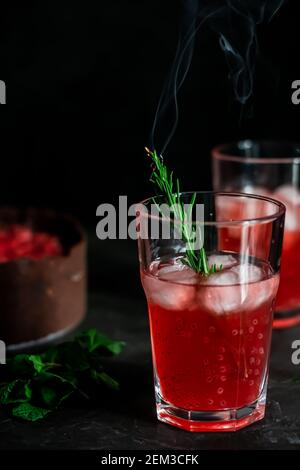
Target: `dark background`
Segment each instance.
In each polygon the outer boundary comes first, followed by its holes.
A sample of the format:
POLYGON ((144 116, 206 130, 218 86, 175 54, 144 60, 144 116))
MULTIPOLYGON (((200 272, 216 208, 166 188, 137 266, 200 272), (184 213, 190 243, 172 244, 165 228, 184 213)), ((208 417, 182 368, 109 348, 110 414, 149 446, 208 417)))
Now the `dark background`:
MULTIPOLYGON (((178 35, 179 0, 120 0, 75 2, 69 1, 46 0, 27 3, 20 6, 14 2, 1 7, 0 32, 0 78, 7 83, 7 105, 1 107, 0 118, 1 151, 0 203, 45 205, 71 211, 80 216, 83 222, 91 227, 96 225, 95 209, 101 202, 116 202, 118 195, 127 194, 132 202, 148 196, 152 190, 148 182, 149 170, 143 149, 148 140, 158 100, 177 45, 178 35)), ((178 129, 165 156, 168 163, 181 177, 184 189, 211 189, 210 150, 216 144, 245 137, 298 139, 300 108, 291 104, 291 82, 300 78, 300 61, 297 47, 300 37, 298 0, 288 0, 270 25, 261 26, 258 31, 260 47, 253 105, 253 118, 240 120, 240 109, 234 102, 227 76, 227 66, 216 35, 205 28, 198 35, 193 63, 179 99, 180 112, 178 129)))
MULTIPOLYGON (((236 448, 299 448, 299 386, 285 381, 298 372, 290 361, 290 345, 299 335, 299 329, 274 332, 268 414, 264 422, 235 435, 193 436, 156 423, 151 378, 151 363, 145 299, 140 285, 135 241, 98 241, 95 234, 97 206, 103 202, 116 203, 119 195, 128 195, 131 203, 151 195, 152 189, 148 181, 150 172, 143 148, 148 142, 158 100, 177 45, 179 0, 102 0, 79 2, 68 0, 26 1, 20 6, 12 0, 0 7, 0 79, 7 83, 7 106, 0 106, 0 204, 47 206, 70 211, 81 219, 89 233, 89 313, 83 327, 95 326, 112 337, 125 340, 127 345, 117 367, 125 385, 125 393, 121 400, 99 401, 99 407, 87 410, 73 409, 55 413, 44 421, 30 425, 0 416, 0 448, 76 448, 149 449, 236 448)), ((227 66, 216 36, 205 28, 198 35, 192 67, 179 97, 180 117, 178 129, 164 157, 180 178, 184 190, 211 189, 210 150, 217 144, 243 138, 298 139, 300 107, 291 103, 291 83, 300 78, 300 33, 299 0, 286 0, 285 5, 270 24, 259 28, 260 55, 258 59, 252 118, 240 121, 240 108, 235 104, 227 77, 227 66)))

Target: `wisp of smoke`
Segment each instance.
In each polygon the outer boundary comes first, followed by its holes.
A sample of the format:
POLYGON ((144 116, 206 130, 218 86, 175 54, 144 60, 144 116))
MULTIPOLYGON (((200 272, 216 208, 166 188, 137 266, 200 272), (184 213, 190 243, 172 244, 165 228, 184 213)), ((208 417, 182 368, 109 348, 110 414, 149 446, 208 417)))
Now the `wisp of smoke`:
MULTIPOLYGON (((203 24, 207 23, 218 36, 220 45, 225 54, 229 70, 229 77, 232 83, 235 98, 243 106, 253 94, 253 83, 257 50, 257 26, 265 22, 269 22, 286 0, 181 0, 183 5, 183 16, 181 32, 174 61, 160 99, 154 121, 151 138, 152 147, 155 148, 155 139, 157 129, 167 112, 171 118, 167 120, 169 124, 165 141, 160 151, 164 152, 174 134, 178 121, 178 103, 177 99, 178 93, 189 71, 194 51, 194 40, 197 33, 203 24)), ((164 127, 168 125, 165 121, 164 127)))

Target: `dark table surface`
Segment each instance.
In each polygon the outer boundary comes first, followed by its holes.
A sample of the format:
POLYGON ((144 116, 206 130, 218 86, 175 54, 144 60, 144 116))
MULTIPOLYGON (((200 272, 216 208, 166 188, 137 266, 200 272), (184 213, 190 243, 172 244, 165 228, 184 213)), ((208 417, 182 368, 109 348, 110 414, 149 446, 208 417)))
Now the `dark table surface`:
POLYGON ((114 360, 113 367, 122 385, 122 390, 114 400, 99 398, 98 403, 88 408, 67 409, 55 412, 41 422, 27 423, 14 420, 0 412, 0 449, 88 449, 109 450, 164 449, 168 450, 223 449, 300 449, 300 384, 293 383, 293 378, 300 375, 300 366, 293 365, 291 359, 292 352, 291 345, 294 340, 300 339, 300 328, 296 328, 274 332, 273 337, 271 367, 268 394, 268 405, 265 419, 235 433, 189 433, 158 422, 155 413, 151 358, 146 305, 139 281, 137 263, 136 248, 134 242, 100 242, 91 236, 89 257, 90 277, 90 289, 88 315, 81 328, 94 326, 116 339, 126 340, 127 346, 123 353, 114 360))

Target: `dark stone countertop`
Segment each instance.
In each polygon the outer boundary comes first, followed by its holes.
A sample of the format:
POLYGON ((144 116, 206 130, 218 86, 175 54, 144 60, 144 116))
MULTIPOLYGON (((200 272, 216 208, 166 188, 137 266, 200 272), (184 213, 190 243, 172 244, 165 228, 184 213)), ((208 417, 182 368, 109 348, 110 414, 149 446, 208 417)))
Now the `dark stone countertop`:
MULTIPOLYGON (((293 341, 300 338, 300 328, 274 332, 273 336, 272 353, 267 412, 264 420, 235 433, 189 433, 158 422, 155 413, 150 346, 146 305, 139 283, 136 262, 135 248, 131 245, 117 243, 114 247, 114 257, 123 260, 117 273, 112 274, 108 269, 107 260, 110 244, 103 243, 100 254, 91 260, 90 267, 92 271, 90 286, 94 293, 90 293, 88 315, 81 328, 94 326, 116 339, 126 340, 127 345, 123 353, 114 360, 113 368, 123 386, 117 400, 101 399, 100 395, 98 404, 90 408, 68 409, 55 412, 41 422, 27 423, 14 420, 0 412, 0 449, 50 449, 147 450, 164 449, 168 450, 225 449, 300 449, 300 384, 293 383, 293 377, 300 376, 300 366, 293 365, 291 361, 291 345, 293 341), (103 263, 98 266, 99 257, 103 263), (100 290, 96 294, 97 284, 100 290)), ((110 259, 110 263, 115 266, 115 261, 110 259)))

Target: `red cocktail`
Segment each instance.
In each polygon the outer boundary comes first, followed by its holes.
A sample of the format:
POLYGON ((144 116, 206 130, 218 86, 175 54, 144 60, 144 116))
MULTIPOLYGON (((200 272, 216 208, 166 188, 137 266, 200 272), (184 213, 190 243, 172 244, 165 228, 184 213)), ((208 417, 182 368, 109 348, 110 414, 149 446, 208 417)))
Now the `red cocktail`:
MULTIPOLYGON (((222 191, 241 191, 247 193, 258 194, 279 200, 284 203, 287 208, 281 268, 281 278, 275 310, 274 328, 285 328, 300 324, 300 291, 299 287, 300 265, 299 243, 300 239, 300 145, 287 142, 270 142, 246 140, 231 144, 221 146, 213 150, 213 177, 215 190, 222 191)), ((241 214, 241 208, 235 207, 231 216, 235 217, 237 213, 241 214)), ((231 248, 227 242, 226 249, 233 249, 234 241, 232 236, 230 243, 231 248)), ((263 234, 260 240, 264 240, 263 234)))
POLYGON ((205 234, 204 245, 209 247, 208 266, 219 266, 218 271, 207 275, 199 274, 185 264, 183 246, 176 240, 139 240, 142 282, 148 303, 158 419, 190 431, 228 431, 237 430, 264 417, 273 313, 279 282, 278 270, 284 221, 284 207, 278 202, 265 198, 233 194, 199 194, 199 198, 203 200, 205 208, 205 234), (250 201, 253 211, 252 218, 228 220, 226 212, 218 210, 222 204, 232 209, 238 205, 247 205, 250 201), (222 245, 231 241, 235 248, 229 251, 222 245), (261 245, 262 232, 265 237, 261 245))
MULTIPOLYGON (((296 315, 290 316, 288 313, 300 307, 299 271, 300 261, 300 254, 299 250, 300 242, 300 194, 293 187, 285 186, 281 186, 273 193, 261 188, 252 188, 253 194, 260 194, 267 197, 272 197, 279 200, 285 204, 287 210, 286 215, 282 254, 281 264, 280 283, 276 301, 275 310, 278 315, 273 324, 277 328, 292 326, 300 322, 300 316, 296 315)), ((220 200, 218 210, 223 212, 228 219, 237 220, 242 217, 249 217, 254 209, 255 200, 245 205, 237 201, 235 205, 227 205, 220 200)), ((221 249, 238 251, 242 248, 239 244, 243 243, 243 238, 239 232, 241 230, 237 227, 222 230, 221 245, 221 249)), ((263 226, 249 227, 248 234, 253 230, 257 232, 255 237, 256 241, 255 246, 249 246, 249 254, 255 252, 260 256, 265 256, 268 248, 265 244, 265 240, 269 235, 267 232, 271 227, 263 226)))
POLYGON ((300 192, 291 186, 283 186, 278 188, 275 192, 268 194, 284 203, 287 209, 286 216, 285 228, 281 266, 281 279, 276 304, 276 312, 285 312, 287 314, 279 315, 274 325, 279 328, 282 327, 292 326, 300 323, 300 315, 289 315, 288 312, 299 311, 300 305, 300 291, 299 287, 300 265, 300 253, 299 249, 300 243, 300 192))
MULTIPOLYGON (((177 259, 165 263, 161 262, 153 262, 147 271, 142 272, 142 281, 148 300, 154 365, 157 378, 157 391, 161 400, 160 416, 164 417, 164 401, 184 410, 207 412, 231 409, 242 409, 252 403, 256 403, 265 392, 272 324, 272 311, 279 282, 278 274, 273 274, 269 266, 258 261, 254 264, 241 264, 235 255, 218 254, 209 258, 209 264, 216 262, 225 266, 223 270, 206 278, 196 274, 177 259)), ((209 422, 201 430, 226 430, 229 425, 209 422)), ((239 421, 231 420, 230 429, 243 427, 253 420, 253 416, 239 421)), ((174 423, 188 430, 192 429, 191 424, 174 416, 174 423)), ((256 412, 257 416, 265 411, 258 408, 256 412)))

